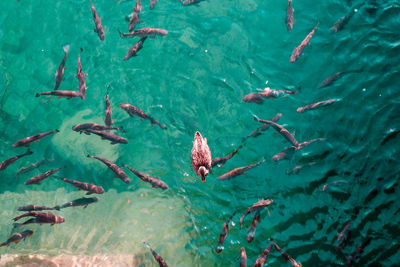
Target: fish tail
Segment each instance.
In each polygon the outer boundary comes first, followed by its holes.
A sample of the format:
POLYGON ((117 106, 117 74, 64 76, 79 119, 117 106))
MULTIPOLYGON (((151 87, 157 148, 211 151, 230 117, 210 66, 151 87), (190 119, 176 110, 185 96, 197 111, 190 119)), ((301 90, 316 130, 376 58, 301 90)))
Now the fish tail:
POLYGON ((80 48, 80 53, 83 52, 83 48, 80 48))
POLYGON ((86 155, 88 156, 86 157, 93 158, 93 156, 89 154, 86 155))
POLYGON ((125 38, 125 37, 124 33, 119 30, 118 31, 121 38, 125 38))
POLYGON ((260 120, 257 115, 253 114, 252 113, 254 120, 259 121, 260 121, 260 120))
POLYGON ((1 243, 0 246, 1 247, 9 245, 6 243, 8 242, 3 242, 5 243, 1 243))
POLYGON ((54 132, 61 132, 57 129, 55 129, 54 132))
POLYGON ((40 93, 36 93, 35 97, 39 97, 40 95, 40 93))
POLYGON ((21 224, 19 223, 13 223, 13 228, 17 228, 21 226, 21 224))
POLYGON ((52 209, 56 209, 54 210, 60 211, 61 207, 57 205, 58 206, 56 206, 52 209))
POLYGON ((69 49, 70 49, 70 45, 68 44, 66 45, 64 45, 63 48, 64 52, 67 53, 68 53, 69 49))
POLYGON ((149 244, 150 243, 145 242, 142 243, 148 248, 151 249, 151 248, 149 244))
POLYGON ((26 155, 30 155, 34 153, 29 149, 31 148, 28 148, 25 154, 26 155))

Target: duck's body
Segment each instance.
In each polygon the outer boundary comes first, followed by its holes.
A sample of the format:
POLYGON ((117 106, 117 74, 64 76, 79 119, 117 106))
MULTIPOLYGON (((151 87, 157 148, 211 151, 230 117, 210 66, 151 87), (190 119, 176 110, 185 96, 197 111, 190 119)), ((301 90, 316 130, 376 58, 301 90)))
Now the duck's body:
POLYGON ((194 138, 193 145, 191 152, 191 162, 194 169, 197 175, 201 177, 203 182, 206 182, 205 178, 208 173, 209 173, 209 169, 211 168, 212 160, 211 152, 208 145, 207 144, 207 139, 202 137, 202 136, 198 130, 195 134, 194 138))

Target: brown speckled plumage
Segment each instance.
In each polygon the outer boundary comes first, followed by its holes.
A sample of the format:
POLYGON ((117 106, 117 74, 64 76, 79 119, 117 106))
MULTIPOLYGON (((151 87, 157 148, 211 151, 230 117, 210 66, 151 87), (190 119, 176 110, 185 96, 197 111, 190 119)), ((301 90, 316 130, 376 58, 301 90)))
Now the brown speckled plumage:
POLYGON ((195 134, 194 138, 193 145, 191 152, 191 162, 196 174, 202 177, 202 181, 205 182, 205 177, 208 173, 211 166, 212 160, 211 152, 207 144, 207 139, 202 137, 202 136, 198 130, 195 134))

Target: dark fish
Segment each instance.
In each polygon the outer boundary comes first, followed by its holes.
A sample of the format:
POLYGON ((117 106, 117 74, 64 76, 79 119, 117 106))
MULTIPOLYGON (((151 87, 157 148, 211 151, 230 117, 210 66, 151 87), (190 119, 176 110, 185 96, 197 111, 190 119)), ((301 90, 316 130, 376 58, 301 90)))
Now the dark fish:
POLYGON ((152 10, 156 4, 158 0, 150 0, 150 9, 152 10))
POLYGON ((254 116, 254 118, 257 122, 269 124, 271 126, 279 133, 288 141, 295 147, 296 147, 300 144, 298 142, 294 137, 294 136, 287 131, 284 127, 272 121, 264 120, 259 119, 257 116, 254 116))
POLYGON ((302 264, 298 263, 284 251, 274 242, 275 246, 276 249, 280 252, 281 252, 282 255, 285 260, 290 263, 292 267, 302 267, 302 264))
POLYGON ((212 157, 211 152, 207 143, 207 139, 202 137, 201 133, 197 131, 196 131, 191 152, 191 163, 197 175, 201 177, 202 179, 202 183, 206 181, 205 177, 207 176, 211 167, 212 161, 212 157))
POLYGON ((121 179, 124 183, 129 184, 130 182, 130 180, 123 170, 124 169, 122 169, 112 162, 106 159, 88 154, 87 157, 92 158, 94 158, 102 162, 110 169, 114 172, 117 178, 121 179))
POLYGON ((159 125, 162 129, 166 129, 167 128, 165 125, 161 124, 151 116, 145 113, 139 108, 135 106, 131 105, 127 103, 119 103, 120 107, 126 111, 131 117, 133 116, 137 116, 142 119, 148 119, 153 124, 159 125))
POLYGON ((370 243, 371 239, 372 238, 367 238, 367 240, 365 241, 359 246, 357 248, 348 258, 345 264, 346 267, 353 265, 355 261, 357 256, 362 253, 365 247, 370 243))
POLYGON ((202 1, 200 0, 186 0, 182 2, 182 5, 186 6, 199 3, 200 2, 202 1))
POLYGON ((329 100, 321 101, 319 102, 307 105, 303 107, 299 107, 297 110, 297 113, 303 113, 305 111, 315 109, 320 107, 324 107, 334 103, 335 102, 342 101, 339 99, 333 99, 329 100))
POLYGON ((274 244, 274 242, 271 242, 268 246, 263 252, 257 259, 254 265, 254 267, 262 267, 267 260, 267 257, 271 250, 274 244))
POLYGON ((139 15, 139 13, 134 11, 134 13, 133 11, 130 17, 128 28, 129 32, 135 31, 134 30, 136 26, 139 22, 140 13, 139 15))
POLYGON ((258 210, 267 206, 268 206, 273 203, 273 201, 272 199, 268 199, 266 200, 261 200, 249 207, 242 215, 240 219, 240 229, 242 229, 243 221, 243 220, 248 213, 258 210))
POLYGON ((96 130, 89 129, 84 132, 91 134, 90 133, 96 134, 102 138, 100 139, 112 141, 111 142, 111 144, 118 144, 116 143, 124 144, 128 144, 128 140, 122 137, 115 134, 113 134, 109 132, 105 132, 96 130))
POLYGON ((6 242, 0 244, 0 247, 7 246, 11 243, 13 243, 17 244, 22 240, 33 235, 33 231, 29 230, 26 230, 20 233, 16 233, 11 236, 6 242))
POLYGON ((65 222, 65 220, 63 217, 57 216, 49 212, 48 213, 34 212, 29 212, 14 218, 13 220, 16 221, 24 217, 35 217, 34 219, 30 219, 21 224, 15 224, 15 226, 25 225, 35 223, 42 225, 40 224, 52 224, 50 225, 59 224, 65 222))
POLYGON ((242 100, 243 101, 247 103, 253 103, 260 104, 264 102, 264 99, 260 96, 258 92, 255 92, 248 94, 243 97, 242 100))
POLYGON ((241 248, 240 257, 240 267, 247 267, 247 257, 246 252, 244 247, 241 248))
POLYGON ((348 241, 351 237, 351 231, 350 227, 352 223, 352 221, 349 221, 345 226, 342 232, 337 234, 337 239, 340 243, 336 246, 335 247, 336 250, 340 250, 341 249, 346 245, 348 241))
POLYGON ((219 177, 218 176, 218 180, 225 180, 230 179, 239 175, 245 174, 247 170, 251 169, 257 166, 258 166, 265 161, 263 158, 262 160, 254 164, 242 167, 236 168, 224 174, 219 177))
POLYGON ((128 38, 139 37, 141 38, 146 37, 150 37, 150 39, 152 39, 157 36, 164 36, 168 34, 168 31, 164 29, 163 29, 147 27, 145 28, 139 29, 132 32, 126 33, 122 33, 120 30, 119 33, 122 39, 123 38, 128 37, 128 38))
POLYGON ((26 206, 22 206, 18 208, 18 211, 37 211, 50 210, 54 210, 54 208, 43 206, 32 205, 28 205, 26 206))
POLYGON ((137 52, 141 50, 143 48, 143 44, 147 37, 143 37, 130 48, 128 52, 123 59, 125 61, 133 57, 137 56, 137 52))
MULTIPOLYGON (((270 125, 266 123, 256 129, 251 133, 247 136, 243 138, 243 142, 245 142, 248 138, 252 137, 256 138, 257 136, 261 135, 261 131, 264 131, 268 129, 270 125)), ((270 120, 274 122, 275 122, 279 120, 282 116, 282 115, 283 114, 279 113, 270 120)))
POLYGON ((66 203, 60 206, 55 206, 54 209, 59 210, 65 208, 71 207, 84 206, 85 209, 89 204, 90 204, 94 203, 98 201, 98 198, 94 197, 88 198, 83 197, 66 203))
MULTIPOLYGON (((105 119, 104 121, 106 126, 111 127, 113 123, 112 116, 112 111, 109 99, 109 87, 108 85, 107 90, 105 102, 106 106, 105 113, 105 119)), ((122 127, 119 128, 122 129, 122 127)))
POLYGON ((63 76, 65 68, 65 65, 69 49, 70 49, 70 45, 65 45, 63 48, 64 52, 64 56, 62 61, 59 66, 55 74, 55 83, 54 90, 56 90, 58 89, 60 85, 63 80, 63 76))
POLYGON ((84 123, 86 124, 81 124, 73 126, 72 129, 73 130, 81 133, 83 132, 87 134, 88 129, 89 130, 104 131, 115 130, 119 130, 123 132, 125 132, 122 126, 116 127, 110 126, 106 126, 93 123, 84 123))
POLYGON ((286 15, 286 24, 288 32, 292 32, 291 31, 293 27, 294 22, 293 18, 293 14, 294 10, 292 6, 292 0, 288 0, 288 3, 286 15))
POLYGON ((329 183, 325 184, 319 188, 319 191, 325 191, 328 186, 333 185, 337 185, 339 183, 348 183, 348 181, 344 180, 339 180, 329 183))
POLYGON ((257 211, 254 217, 251 225, 248 231, 248 233, 246 237, 246 239, 248 242, 249 243, 253 241, 255 236, 256 228, 260 220, 260 213, 261 212, 257 211))
POLYGON ((39 142, 41 138, 42 138, 49 135, 60 131, 58 129, 54 129, 56 130, 46 132, 44 133, 37 134, 20 140, 13 144, 13 147, 21 147, 28 146, 33 142, 39 142))
POLYGON ((301 43, 298 47, 295 48, 290 58, 290 63, 294 63, 301 54, 306 46, 309 44, 310 40, 314 34, 319 24, 319 21, 316 26, 314 28, 306 37, 301 43))
POLYGON ((222 164, 220 165, 224 164, 236 154, 241 147, 242 149, 242 145, 241 145, 237 148, 233 151, 233 152, 228 155, 227 156, 218 158, 212 159, 212 162, 211 167, 213 167, 217 165, 222 164))
POLYGON ((293 155, 295 151, 299 150, 304 147, 314 142, 324 140, 324 138, 317 138, 315 139, 314 139, 300 143, 297 147, 291 146, 293 147, 286 147, 283 151, 272 157, 272 160, 275 161, 279 161, 285 159, 290 159, 293 155))
POLYGON ((45 158, 44 158, 40 160, 35 163, 31 163, 31 164, 25 167, 21 167, 17 172, 17 175, 24 174, 29 172, 42 165, 46 160, 45 158))
POLYGON ((81 92, 74 91, 68 90, 56 90, 54 91, 47 91, 39 93, 36 93, 36 97, 43 96, 55 96, 59 98, 66 97, 64 98, 70 99, 74 97, 80 97, 83 101, 84 97, 81 92))
POLYGON ((341 72, 338 72, 331 76, 325 79, 318 87, 319 88, 327 87, 340 78, 344 75, 352 73, 359 73, 363 72, 363 68, 362 68, 358 70, 353 70, 341 72))
POLYGON ((102 194, 104 193, 104 189, 100 186, 95 185, 93 184, 71 180, 70 179, 57 177, 57 179, 61 180, 75 187, 79 190, 87 191, 86 195, 89 195, 94 193, 97 194, 102 194))
POLYGON ((2 171, 6 169, 9 166, 19 159, 25 156, 33 154, 33 153, 29 148, 25 153, 20 155, 14 156, 5 160, 4 161, 0 163, 0 171, 2 171))
POLYGON ((168 189, 168 185, 164 182, 157 178, 151 176, 145 173, 140 172, 126 165, 123 165, 127 168, 132 172, 138 177, 145 182, 149 183, 155 188, 157 187, 163 189, 168 189))
POLYGON ((398 130, 390 129, 384 138, 384 139, 381 143, 382 147, 384 145, 391 140, 396 138, 399 135, 400 131, 400 130, 398 130))
POLYGON ((44 180, 46 179, 53 174, 56 173, 63 168, 65 168, 66 167, 61 167, 56 169, 50 170, 42 174, 37 175, 27 180, 24 184, 27 185, 35 184, 39 184, 44 180))
POLYGON ((332 31, 336 33, 337 32, 341 30, 347 25, 349 21, 354 15, 358 10, 364 3, 361 3, 361 4, 351 9, 351 10, 349 13, 342 17, 337 21, 335 23, 331 28, 332 31))
POLYGON ((92 1, 90 1, 92 13, 93 13, 93 19, 96 27, 97 28, 93 30, 98 34, 100 40, 103 41, 104 39, 104 32, 101 24, 101 20, 97 13, 93 4, 92 5, 92 1))
POLYGON ((296 149, 296 150, 300 150, 300 149, 313 143, 318 141, 322 141, 326 139, 322 138, 315 138, 317 139, 313 139, 308 141, 303 141, 305 142, 300 143, 296 149))
POLYGON ((168 267, 168 266, 162 257, 157 254, 150 246, 147 242, 144 242, 144 245, 148 248, 149 248, 154 258, 159 264, 160 267, 168 267))
POLYGON ((83 72, 81 64, 81 52, 84 50, 81 48, 78 56, 77 67, 77 74, 74 76, 77 77, 79 84, 79 90, 81 94, 81 99, 84 100, 86 96, 86 89, 87 89, 85 81, 85 77, 87 74, 83 72))
POLYGON ((288 175, 295 174, 299 174, 300 170, 304 168, 304 167, 308 167, 316 164, 316 162, 312 162, 304 165, 301 165, 297 166, 291 170, 287 170, 286 173, 288 175))
POLYGON ((229 223, 232 219, 235 214, 236 214, 237 210, 227 219, 227 220, 223 225, 222 230, 219 237, 219 240, 217 248, 215 248, 215 252, 218 253, 222 252, 223 248, 222 246, 226 238, 227 238, 229 226, 229 223))

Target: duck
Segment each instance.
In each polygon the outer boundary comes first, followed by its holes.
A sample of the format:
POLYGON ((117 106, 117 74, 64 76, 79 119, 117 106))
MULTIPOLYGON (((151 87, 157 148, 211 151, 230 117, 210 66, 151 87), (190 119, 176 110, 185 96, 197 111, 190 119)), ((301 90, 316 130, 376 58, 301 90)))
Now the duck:
POLYGON ((191 162, 196 174, 202 178, 202 182, 206 182, 206 178, 205 178, 208 174, 211 167, 212 162, 212 158, 210 149, 207 143, 207 139, 203 137, 199 131, 196 131, 195 135, 194 136, 193 146, 191 152, 191 162))

